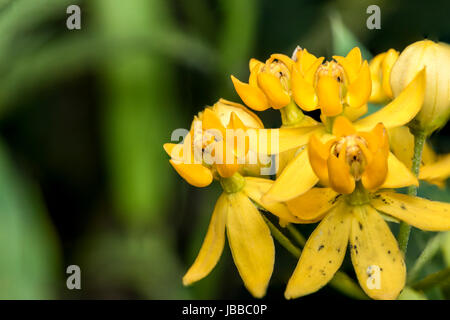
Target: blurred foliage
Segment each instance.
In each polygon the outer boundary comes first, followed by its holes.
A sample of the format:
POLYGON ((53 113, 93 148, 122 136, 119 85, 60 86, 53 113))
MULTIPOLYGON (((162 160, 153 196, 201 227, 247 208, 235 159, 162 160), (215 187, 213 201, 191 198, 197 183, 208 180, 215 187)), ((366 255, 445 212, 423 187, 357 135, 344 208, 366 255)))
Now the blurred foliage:
MULTIPOLYGON (((182 288, 181 277, 195 258, 204 236, 220 187, 197 190, 183 182, 169 165, 161 144, 169 141, 172 129, 188 127, 194 114, 221 97, 240 101, 232 89, 230 73, 244 79, 248 76, 248 60, 252 57, 264 60, 273 52, 290 54, 297 44, 318 55, 344 54, 355 45, 361 45, 365 59, 391 47, 401 50, 409 43, 424 37, 450 42, 450 32, 446 16, 450 8, 448 1, 441 0, 425 3, 415 0, 369 1, 247 0, 129 0, 0 0, 0 12, 0 173, 0 298, 203 298, 249 298, 233 264, 227 246, 219 264, 210 276, 189 288, 182 288), (80 265, 82 272, 82 291, 70 291, 65 288, 65 268, 71 264, 80 265), (66 7, 77 3, 82 9, 82 29, 70 31, 66 28, 66 7), (365 27, 367 5, 378 4, 382 12, 382 30, 369 30, 365 27)), ((297 262, 277 246, 277 258, 268 298, 281 299, 285 284, 297 262)), ((441 249, 420 272, 419 279, 449 265, 449 236, 441 249)), ((407 265, 411 267, 433 234, 414 230, 409 249, 407 265)), ((431 199, 450 201, 449 191, 424 184, 419 191, 421 195, 431 199)), ((448 131, 444 129, 431 138, 437 152, 449 152, 448 131)), ((260 115, 268 127, 279 126, 279 113, 270 111, 260 115)), ((307 299, 341 297, 334 289, 325 288, 307 299)), ((444 288, 426 292, 429 298, 449 298, 448 290, 444 288)), ((424 298, 423 294, 408 287, 404 297, 424 298)), ((299 230, 308 235, 313 226, 299 226, 299 230)), ((343 267, 353 276, 350 261, 346 260, 343 267)))

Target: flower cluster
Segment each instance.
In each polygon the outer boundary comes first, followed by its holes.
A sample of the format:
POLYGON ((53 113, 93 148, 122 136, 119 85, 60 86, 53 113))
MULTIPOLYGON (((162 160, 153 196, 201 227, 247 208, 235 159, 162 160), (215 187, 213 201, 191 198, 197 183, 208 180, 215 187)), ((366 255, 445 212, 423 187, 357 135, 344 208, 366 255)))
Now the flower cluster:
POLYGON ((274 268, 275 248, 267 212, 279 219, 280 226, 319 223, 305 243, 297 265, 287 284, 285 295, 287 299, 296 298, 315 292, 332 280, 342 263, 348 247, 358 282, 366 294, 373 299, 396 299, 405 286, 406 272, 402 243, 395 238, 385 220, 394 221, 428 231, 450 231, 450 204, 420 198, 415 195, 420 179, 442 186, 450 173, 450 156, 437 156, 425 140, 431 133, 445 125, 450 115, 450 46, 426 40, 414 43, 400 53, 392 49, 375 57, 370 63, 363 59, 359 48, 352 49, 345 57, 335 55, 330 62, 298 47, 291 58, 283 54, 273 54, 264 63, 252 58, 249 63, 250 75, 247 84, 231 76, 235 90, 246 106, 221 99, 211 107, 207 107, 195 117, 189 132, 180 144, 165 144, 164 148, 171 158, 170 163, 183 179, 197 187, 206 187, 216 179, 224 190, 216 203, 205 239, 197 257, 183 279, 183 284, 188 285, 208 275, 218 262, 227 236, 233 259, 245 286, 254 297, 261 297, 265 295, 274 268), (248 108, 258 111, 277 109, 281 112, 282 126, 276 129, 265 129, 261 120, 248 108), (275 180, 265 172, 272 156, 276 158, 275 180), (367 115, 369 102, 384 104, 375 112, 367 115), (314 119, 305 113, 320 109, 320 119, 314 119), (409 186, 409 194, 398 193, 395 189, 409 186), (241 135, 228 136, 228 130, 240 130, 241 135))

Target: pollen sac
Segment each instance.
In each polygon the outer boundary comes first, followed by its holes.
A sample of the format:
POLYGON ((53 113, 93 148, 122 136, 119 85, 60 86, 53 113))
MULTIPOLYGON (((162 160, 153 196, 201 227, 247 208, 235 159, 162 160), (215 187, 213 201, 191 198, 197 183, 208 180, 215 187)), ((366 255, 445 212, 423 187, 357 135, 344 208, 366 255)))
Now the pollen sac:
POLYGON ((303 110, 309 111, 320 109, 323 115, 329 117, 337 116, 343 113, 345 108, 349 108, 359 109, 367 103, 371 93, 371 80, 369 67, 367 61, 363 61, 360 50, 356 47, 350 51, 346 57, 334 56, 334 60, 323 63, 324 57, 318 58, 311 54, 305 49, 296 51, 297 58, 292 69, 292 90, 295 101, 303 110))
POLYGON ((324 185, 328 185, 336 191, 343 194, 349 194, 353 192, 358 181, 368 190, 375 190, 382 185, 386 178, 388 169, 387 162, 389 151, 389 143, 387 133, 383 125, 379 123, 371 132, 356 132, 351 123, 347 118, 340 116, 335 121, 333 128, 333 137, 324 142, 315 136, 311 137, 308 150, 311 165, 314 171, 324 185))
POLYGON ((251 59, 249 64, 250 74, 248 84, 243 82, 232 76, 232 81, 237 92, 246 105, 255 110, 262 111, 271 107, 275 109, 279 109, 284 107, 290 103, 292 94, 291 85, 291 72, 294 61, 286 55, 280 54, 274 54, 264 63, 255 59, 251 59))

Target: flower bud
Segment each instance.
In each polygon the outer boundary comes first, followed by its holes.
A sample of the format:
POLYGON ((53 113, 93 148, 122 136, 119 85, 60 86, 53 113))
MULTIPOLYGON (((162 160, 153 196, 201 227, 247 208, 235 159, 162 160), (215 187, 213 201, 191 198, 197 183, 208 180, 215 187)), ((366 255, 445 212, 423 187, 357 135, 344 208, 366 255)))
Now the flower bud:
POLYGON ((438 43, 428 40, 423 40, 414 43, 405 48, 392 68, 390 80, 392 90, 395 97, 401 93, 402 91, 419 72, 424 68, 426 73, 426 87, 424 101, 421 109, 411 124, 412 129, 424 131, 427 135, 445 125, 450 115, 450 47, 448 44, 438 43))

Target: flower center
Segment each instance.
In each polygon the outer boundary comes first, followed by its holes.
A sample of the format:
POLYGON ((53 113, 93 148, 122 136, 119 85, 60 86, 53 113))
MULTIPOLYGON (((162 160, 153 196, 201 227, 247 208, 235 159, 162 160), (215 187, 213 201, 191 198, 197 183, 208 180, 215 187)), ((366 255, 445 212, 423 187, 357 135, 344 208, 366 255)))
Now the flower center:
POLYGON ((361 176, 367 163, 367 159, 366 159, 362 150, 361 151, 361 146, 368 147, 367 141, 363 138, 357 135, 350 135, 340 138, 332 147, 332 153, 337 157, 343 156, 350 169, 350 172, 355 179, 357 181, 361 179, 361 176), (341 153, 344 152, 344 155, 341 153))

